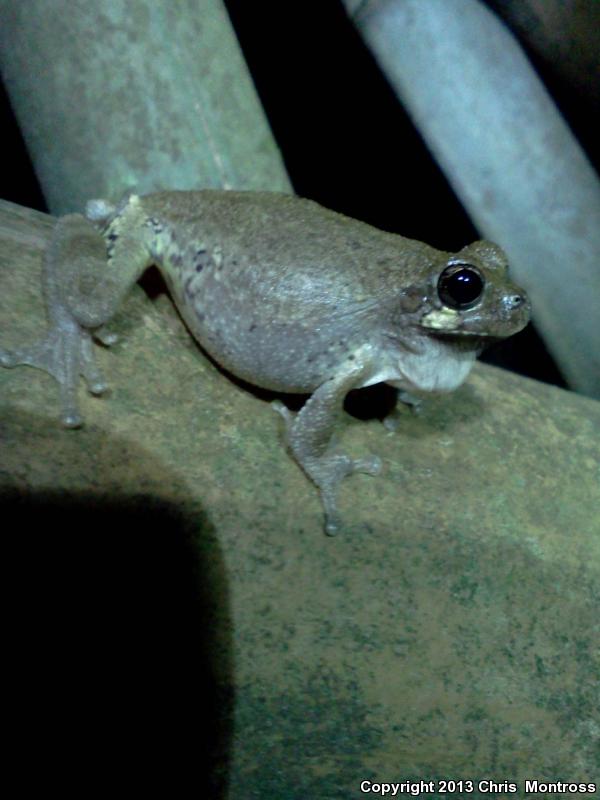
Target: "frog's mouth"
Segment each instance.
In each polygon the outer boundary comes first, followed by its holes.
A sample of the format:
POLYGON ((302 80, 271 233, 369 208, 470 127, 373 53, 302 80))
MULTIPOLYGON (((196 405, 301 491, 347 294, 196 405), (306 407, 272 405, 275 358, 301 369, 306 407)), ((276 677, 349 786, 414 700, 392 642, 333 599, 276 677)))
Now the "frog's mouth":
POLYGON ((529 301, 524 292, 516 293, 503 295, 498 303, 492 304, 481 302, 475 306, 465 310, 444 306, 430 310, 421 317, 420 326, 434 335, 442 337, 469 338, 479 338, 487 342, 508 337, 522 330, 529 322, 531 309, 529 301))

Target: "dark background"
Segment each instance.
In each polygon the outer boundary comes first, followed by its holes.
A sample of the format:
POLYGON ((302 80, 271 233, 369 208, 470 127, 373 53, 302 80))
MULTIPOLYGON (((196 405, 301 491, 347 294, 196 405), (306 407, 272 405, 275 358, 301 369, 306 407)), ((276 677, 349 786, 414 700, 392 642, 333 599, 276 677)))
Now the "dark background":
MULTIPOLYGON (((244 0, 226 0, 226 5, 296 192, 337 210, 387 230, 424 241, 443 250, 456 251, 479 235, 429 152, 337 0, 321 0, 317 3, 248 2, 244 0)), ((569 76, 557 69, 556 58, 534 39, 535 20, 523 18, 523 7, 509 0, 489 0, 488 5, 505 18, 523 45, 536 69, 597 170, 600 157, 600 132, 594 106, 596 88, 586 92, 586 86, 593 86, 593 76, 569 76)), ((487 350, 482 359, 547 382, 565 386, 562 376, 531 324, 524 332, 487 350)), ((4 92, 0 99, 5 152, 11 154, 12 177, 3 191, 5 199, 43 211, 47 210, 28 155, 4 92)))

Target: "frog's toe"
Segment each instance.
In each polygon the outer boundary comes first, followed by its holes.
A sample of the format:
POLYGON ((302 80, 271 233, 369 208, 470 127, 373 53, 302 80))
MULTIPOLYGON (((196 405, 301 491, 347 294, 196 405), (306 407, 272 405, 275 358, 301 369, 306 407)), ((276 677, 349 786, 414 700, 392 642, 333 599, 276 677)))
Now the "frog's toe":
POLYGON ((100 377, 92 381, 86 379, 88 390, 92 395, 96 396, 100 396, 106 392, 108 388, 108 384, 100 377))
POLYGON ((354 460, 353 466, 355 472, 359 472, 375 476, 379 475, 381 473, 383 466, 382 460, 377 456, 373 455, 363 458, 354 460))
POLYGON ((271 402, 271 406, 275 411, 281 415, 285 422, 286 437, 289 439, 292 431, 296 416, 282 401, 277 399, 272 401, 271 402))
POLYGON ((93 222, 104 224, 115 212, 116 208, 113 204, 104 199, 97 198, 88 201, 85 208, 85 215, 87 219, 93 222))
POLYGON ((112 331, 105 326, 101 326, 95 330, 92 335, 94 339, 98 341, 105 346, 109 347, 113 345, 118 342, 119 338, 117 334, 112 331))
POLYGON ((422 414, 423 402, 422 398, 417 395, 413 394, 404 390, 398 390, 398 398, 401 403, 409 408, 413 414, 418 415, 422 414))
POLYGON ((335 512, 327 512, 326 510, 325 515, 325 525, 324 523, 325 533, 329 536, 333 536, 337 535, 340 529, 340 522, 339 515, 335 512))
POLYGON ((398 430, 401 421, 401 417, 397 410, 395 409, 383 418, 383 424, 387 431, 394 433, 398 430))
POLYGON ((339 531, 341 526, 341 522, 337 506, 337 494, 340 482, 343 476, 342 472, 330 472, 326 467, 324 471, 318 470, 312 476, 318 488, 324 513, 324 525, 325 533, 329 536, 335 536, 339 531))
POLYGON ((281 400, 276 399, 271 401, 271 407, 278 413, 288 422, 294 419, 294 415, 292 413, 288 408, 281 400))
POLYGON ((96 396, 103 394, 108 388, 107 383, 95 360, 91 336, 82 330, 82 335, 79 344, 80 348, 79 357, 79 367, 87 386, 89 392, 96 396))
POLYGON ((69 409, 65 409, 63 400, 63 410, 61 414, 61 420, 64 427, 71 429, 73 429, 81 427, 83 423, 83 419, 76 406, 69 409))

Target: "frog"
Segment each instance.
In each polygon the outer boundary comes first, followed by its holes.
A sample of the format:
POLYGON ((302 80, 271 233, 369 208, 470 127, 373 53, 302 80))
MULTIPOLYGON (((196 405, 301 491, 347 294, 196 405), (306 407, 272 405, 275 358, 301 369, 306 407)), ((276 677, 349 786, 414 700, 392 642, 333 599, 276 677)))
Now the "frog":
POLYGON ((464 382, 485 345, 519 332, 530 320, 530 304, 526 292, 510 280, 505 252, 491 241, 479 240, 452 253, 351 218, 303 197, 273 192, 204 189, 195 191, 159 191, 143 195, 130 192, 115 204, 103 199, 89 201, 83 213, 66 214, 57 220, 43 258, 43 289, 49 325, 41 341, 10 351, 0 349, 1 366, 29 365, 48 372, 59 383, 62 424, 75 429, 83 423, 77 396, 81 377, 92 395, 103 395, 108 385, 95 359, 95 343, 109 346, 117 340, 109 324, 130 288, 151 264, 159 268, 176 307, 195 340, 224 372, 275 394, 307 395, 306 403, 295 413, 279 398, 272 403, 283 418, 285 446, 320 494, 326 534, 337 534, 341 524, 337 501, 340 482, 354 473, 380 474, 383 462, 376 454, 354 459, 331 444, 341 422, 345 397, 350 391, 386 382, 397 390, 398 401, 416 406, 426 394, 452 392, 464 382))

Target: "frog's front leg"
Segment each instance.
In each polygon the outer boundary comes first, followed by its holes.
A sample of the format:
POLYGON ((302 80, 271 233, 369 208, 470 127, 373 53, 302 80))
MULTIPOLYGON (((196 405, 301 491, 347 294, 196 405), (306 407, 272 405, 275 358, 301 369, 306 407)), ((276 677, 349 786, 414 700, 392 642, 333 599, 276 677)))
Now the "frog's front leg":
POLYGON ((395 406, 383 419, 384 427, 391 432, 396 432, 402 420, 403 416, 398 409, 398 404, 401 404, 409 408, 413 414, 417 416, 422 413, 423 401, 421 397, 402 389, 398 389, 397 394, 397 402, 395 406))
POLYGON ((333 431, 343 412, 343 402, 348 391, 361 385, 369 366, 358 358, 353 361, 348 361, 340 373, 320 386, 295 416, 280 401, 274 401, 273 406, 286 420, 286 442, 295 459, 319 490, 325 514, 325 530, 328 535, 335 535, 339 527, 337 500, 338 487, 343 478, 355 472, 377 475, 381 470, 381 461, 376 455, 356 460, 345 454, 332 452, 330 447, 333 431))
POLYGON ((94 358, 92 338, 96 338, 105 344, 111 344, 114 339, 102 326, 114 314, 124 293, 137 278, 147 263, 147 257, 138 252, 138 258, 127 263, 127 258, 114 259, 108 263, 106 242, 99 231, 84 216, 73 214, 60 218, 53 231, 51 240, 44 254, 43 277, 44 295, 49 325, 46 335, 39 341, 11 352, 0 350, 0 365, 7 367, 27 365, 41 369, 52 375, 60 385, 61 415, 64 426, 77 428, 82 422, 77 399, 77 389, 80 376, 84 378, 90 392, 97 395, 106 390, 106 384, 94 358))

